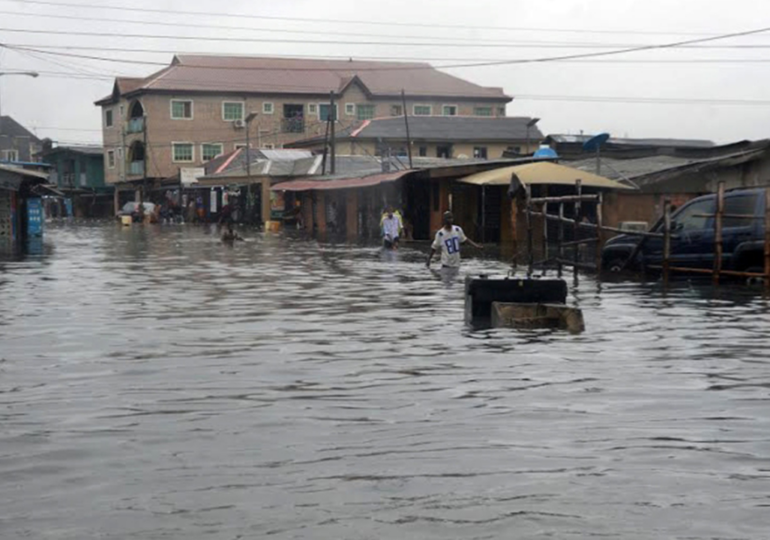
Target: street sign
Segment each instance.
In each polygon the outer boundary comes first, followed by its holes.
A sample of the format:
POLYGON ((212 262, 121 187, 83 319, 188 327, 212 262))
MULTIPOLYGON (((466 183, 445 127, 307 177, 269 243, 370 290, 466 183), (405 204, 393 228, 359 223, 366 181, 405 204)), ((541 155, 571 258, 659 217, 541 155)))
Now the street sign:
POLYGON ((27 232, 29 237, 41 237, 43 233, 43 225, 44 221, 43 216, 43 211, 42 200, 39 198, 31 198, 26 200, 27 218, 27 232))
POLYGON ((205 168, 181 168, 180 171, 181 183, 186 186, 197 183, 199 177, 205 176, 205 168))

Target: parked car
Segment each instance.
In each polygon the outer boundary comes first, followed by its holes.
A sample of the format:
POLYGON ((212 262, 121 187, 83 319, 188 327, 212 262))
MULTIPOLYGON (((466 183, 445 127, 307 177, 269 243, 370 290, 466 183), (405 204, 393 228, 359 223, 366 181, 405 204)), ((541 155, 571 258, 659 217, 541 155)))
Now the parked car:
MULTIPOLYGON (((727 192, 724 199, 723 238, 723 269, 756 272, 764 272, 764 233, 765 189, 741 189, 727 192), (734 217, 743 215, 752 216, 756 219, 734 217)), ((671 229, 672 233, 670 262, 672 266, 680 267, 710 269, 714 267, 716 194, 711 194, 697 198, 685 204, 672 215, 671 229)), ((611 271, 619 271, 641 241, 642 243, 637 255, 626 267, 635 270, 646 269, 650 266, 661 266, 663 258, 663 238, 645 238, 629 235, 620 235, 609 240, 605 245, 602 255, 603 269, 611 271)), ((653 232, 663 232, 662 222, 653 227, 653 232)))
MULTIPOLYGON (((119 219, 124 216, 132 216, 133 221, 139 221, 139 202, 127 202, 115 216, 119 219)), ((155 203, 144 202, 143 205, 145 215, 152 215, 155 210, 155 203)))

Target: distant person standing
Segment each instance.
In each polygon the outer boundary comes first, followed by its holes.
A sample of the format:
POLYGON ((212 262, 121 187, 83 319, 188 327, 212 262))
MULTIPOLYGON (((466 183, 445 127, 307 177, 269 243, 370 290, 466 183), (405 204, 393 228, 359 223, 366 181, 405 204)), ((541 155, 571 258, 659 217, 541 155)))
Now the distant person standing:
POLYGON ((443 217, 444 225, 436 234, 426 266, 430 267, 431 261, 436 253, 440 251, 442 268, 451 268, 455 269, 459 268, 461 263, 460 248, 461 244, 467 242, 476 248, 483 249, 483 246, 467 238, 461 227, 454 225, 454 220, 452 212, 445 212, 443 217))
POLYGON ((398 249, 400 235, 403 228, 401 220, 394 212, 392 207, 389 207, 386 215, 382 222, 383 243, 385 248, 390 249, 398 249))

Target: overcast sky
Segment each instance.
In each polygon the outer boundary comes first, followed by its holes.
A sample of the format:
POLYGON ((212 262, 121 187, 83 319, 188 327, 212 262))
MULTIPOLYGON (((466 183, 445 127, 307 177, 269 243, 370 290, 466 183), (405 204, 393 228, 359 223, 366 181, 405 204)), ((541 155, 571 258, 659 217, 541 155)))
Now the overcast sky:
MULTIPOLYGON (((271 55, 425 59, 437 66, 501 59, 526 59, 605 51, 636 45, 668 43, 770 27, 770 4, 765 0, 558 0, 525 1, 515 0, 280 0, 181 1, 49 0, 40 4, 24 0, 0 0, 0 43, 44 47, 50 52, 111 58, 119 62, 0 50, 0 71, 33 69, 42 73, 39 78, 0 76, 3 115, 10 114, 39 134, 61 142, 101 142, 100 115, 93 102, 110 93, 114 75, 147 76, 172 59, 171 51, 271 55), (120 37, 126 34, 257 39, 266 41, 246 42, 120 37), (106 6, 206 12, 206 16, 181 15, 110 10, 106 6), (378 41, 389 45, 306 43, 302 41, 378 41), (109 37, 54 34, 50 31, 104 33, 109 37), (317 19, 378 22, 371 25, 321 21, 317 19), (60 5, 66 3, 102 6, 96 9, 60 5), (43 33, 11 32, 7 29, 35 30, 43 33), (136 52, 140 49, 168 51, 159 53, 136 52), (127 52, 113 52, 106 48, 131 49, 127 52), (250 17, 218 16, 212 12, 250 17), (164 23, 150 25, 125 21, 164 23), (85 49, 68 49, 64 46, 89 47, 85 49)), ((544 133, 610 132, 613 136, 703 138, 721 142, 770 137, 770 98, 766 91, 770 78, 770 32, 683 48, 633 53, 582 61, 446 69, 451 73, 483 85, 503 87, 515 99, 508 107, 509 116, 539 116, 544 133)))

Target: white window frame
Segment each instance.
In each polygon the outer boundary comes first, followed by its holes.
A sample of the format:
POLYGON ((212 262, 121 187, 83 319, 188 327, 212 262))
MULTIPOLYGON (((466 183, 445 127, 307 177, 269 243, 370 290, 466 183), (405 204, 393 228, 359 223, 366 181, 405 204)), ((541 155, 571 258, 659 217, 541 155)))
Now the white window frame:
POLYGON ((110 128, 114 127, 115 123, 115 118, 114 109, 112 108, 106 108, 104 111, 104 124, 105 128, 110 128), (107 119, 110 118, 110 122, 108 124, 107 119))
POLYGON ((459 107, 458 105, 448 104, 442 104, 441 113, 442 116, 459 116, 459 107), (455 110, 455 114, 451 115, 447 114, 445 114, 445 109, 448 107, 453 107, 455 110))
MULTIPOLYGON (((363 103, 361 104, 357 104, 356 107, 356 118, 359 119, 358 116, 358 108, 363 106, 364 107, 371 107, 372 111, 372 117, 369 119, 374 119, 376 116, 377 111, 376 106, 375 104, 369 103, 363 103)), ((364 120, 369 120, 367 119, 361 119, 364 120)))
POLYGON ((263 102, 262 107, 262 113, 266 115, 273 115, 275 111, 275 106, 273 102, 263 102), (269 105, 270 110, 268 111, 267 109, 269 105))
POLYGON ((115 150, 108 150, 107 153, 107 161, 108 169, 114 169, 116 164, 116 155, 115 150))
POLYGON ((231 122, 239 120, 243 121, 245 119, 245 115, 246 103, 243 101, 223 101, 221 109, 222 116, 222 120, 226 122, 231 122), (227 119, 225 116, 225 109, 226 105, 241 105, 241 114, 240 118, 236 119, 227 119))
POLYGON ((311 103, 309 104, 308 105, 308 115, 312 115, 317 116, 319 115, 319 111, 318 104, 316 103, 311 103))
POLYGON ((352 116, 356 114, 356 104, 354 103, 346 103, 345 106, 345 115, 348 116, 352 116))
POLYGON ((178 141, 171 143, 172 151, 172 162, 177 163, 195 163, 195 143, 190 141, 178 141), (176 160, 175 147, 179 145, 190 145, 192 150, 191 154, 192 156, 190 160, 176 160))
POLYGON ((191 99, 170 99, 170 116, 171 120, 175 120, 190 121, 194 119, 194 101, 191 99), (191 116, 189 118, 185 117, 173 117, 173 105, 178 102, 186 103, 189 102, 191 106, 190 107, 191 116))
POLYGON ((490 106, 474 106, 474 116, 483 118, 494 117, 495 113, 495 111, 494 107, 490 106), (491 112, 490 113, 489 115, 479 115, 477 111, 481 109, 487 109, 491 112))
POLYGON ((224 154, 224 144, 216 142, 209 142, 205 143, 201 143, 200 147, 200 151, 201 161, 205 163, 214 159, 224 154), (218 146, 220 150, 218 154, 211 158, 206 159, 204 152, 204 146, 218 146))
POLYGON ((433 116, 433 114, 432 105, 415 104, 414 106, 413 104, 413 116, 433 116), (429 111, 429 114, 425 115, 426 114, 417 114, 416 112, 416 108, 419 107, 427 107, 429 111))
POLYGON ((18 149, 13 148, 11 149, 6 149, 2 151, 2 159, 10 162, 19 161, 19 154, 18 149))

